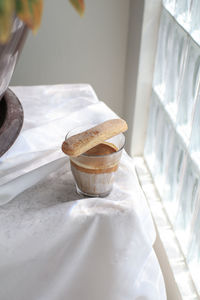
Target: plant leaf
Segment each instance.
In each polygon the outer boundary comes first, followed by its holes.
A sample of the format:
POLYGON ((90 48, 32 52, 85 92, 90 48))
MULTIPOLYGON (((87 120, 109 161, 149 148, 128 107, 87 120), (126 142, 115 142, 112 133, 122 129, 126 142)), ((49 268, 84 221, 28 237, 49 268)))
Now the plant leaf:
POLYGON ((43 0, 16 0, 16 9, 18 17, 23 21, 35 32, 36 32, 40 25, 41 21, 42 14, 43 8, 43 0))
MULTIPOLYGON (((6 43, 10 36, 13 18, 15 12, 19 18, 26 23, 35 33, 40 26, 42 14, 43 8, 43 0, 0 0, 0 43, 6 43)), ((85 8, 84 0, 69 0, 74 7, 80 15, 83 15, 85 8)))
POLYGON ((0 0, 0 43, 4 44, 5 43, 7 42, 10 36, 11 29, 13 17, 14 11, 14 0, 0 0))
POLYGON ((84 14, 85 8, 84 0, 69 0, 70 2, 81 16, 84 14))

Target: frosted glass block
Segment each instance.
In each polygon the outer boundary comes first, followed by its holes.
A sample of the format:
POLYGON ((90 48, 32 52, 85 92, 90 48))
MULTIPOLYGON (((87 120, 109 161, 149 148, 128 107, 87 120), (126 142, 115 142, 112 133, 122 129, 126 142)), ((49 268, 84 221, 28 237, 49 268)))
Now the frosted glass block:
POLYGON ((163 192, 163 188, 165 180, 165 170, 167 165, 171 144, 172 146, 172 126, 170 121, 163 109, 162 105, 161 105, 157 95, 153 91, 152 96, 150 111, 149 115, 148 128, 144 152, 144 156, 146 160, 159 192, 160 192, 161 196, 163 192))
POLYGON ((157 139, 156 146, 155 154, 156 156, 155 163, 154 178, 155 184, 161 196, 161 198, 164 192, 165 178, 166 170, 169 158, 169 154, 171 150, 174 133, 171 123, 169 119, 166 115, 167 114, 161 113, 161 118, 159 124, 160 128, 159 133, 156 138, 157 139))
POLYGON ((154 74, 153 86, 160 98, 161 99, 163 99, 164 94, 165 90, 165 82, 167 66, 167 58, 169 57, 168 50, 170 49, 170 45, 172 41, 172 36, 171 31, 173 31, 173 25, 172 27, 173 19, 163 8, 161 15, 160 27, 159 32, 157 48, 155 67, 154 74))
POLYGON ((175 16, 178 22, 188 31, 189 31, 191 24, 191 8, 192 0, 176 0, 175 9, 175 16))
POLYGON ((200 45, 200 1, 198 0, 193 0, 191 10, 191 29, 190 29, 192 37, 193 37, 196 42, 200 45))
POLYGON ((163 0, 163 4, 168 11, 169 11, 173 16, 175 12, 175 8, 176 0, 163 0))
POLYGON ((193 225, 191 234, 189 250, 188 249, 187 258, 188 262, 190 262, 194 261, 199 263, 200 265, 200 229, 199 231, 200 225, 200 211, 198 208, 198 210, 195 217, 194 226, 193 225))
POLYGON ((186 257, 187 262, 193 279, 196 285, 198 292, 200 293, 200 244, 200 210, 199 206, 200 202, 200 196, 198 192, 198 207, 196 207, 194 214, 194 219, 190 233, 189 247, 188 250, 186 257))
POLYGON ((148 123, 146 140, 144 152, 144 155, 148 164, 150 170, 153 174, 155 168, 156 150, 156 143, 157 139, 156 138, 158 134, 159 136, 159 129, 158 125, 160 122, 162 112, 161 111, 161 107, 159 103, 159 100, 157 96, 153 91, 152 94, 150 107, 149 118, 148 123))
MULTIPOLYGON (((200 87, 199 85, 199 90, 197 98, 195 111, 194 115, 194 119, 192 127, 192 131, 190 145, 189 150, 191 155, 193 159, 196 163, 198 166, 200 159, 200 87)), ((200 86, 200 81, 199 84, 200 86)))
POLYGON ((180 188, 183 178, 185 164, 186 154, 183 141, 175 134, 174 134, 171 151, 170 152, 168 164, 166 172, 165 184, 164 187, 163 198, 168 215, 172 223, 174 223, 178 207, 178 201, 180 188))
POLYGON ((190 235, 192 223, 195 211, 196 211, 198 203, 199 180, 200 176, 198 169, 192 161, 188 156, 181 189, 179 201, 178 206, 178 210, 175 223, 174 225, 177 237, 182 247, 184 254, 186 255, 188 250, 190 239, 190 235))
POLYGON ((193 117, 194 113, 195 105, 195 101, 197 98, 199 81, 200 73, 200 47, 198 47, 192 39, 189 43, 188 51, 185 68, 183 76, 183 80, 181 86, 179 103, 178 107, 177 122, 177 130, 182 136, 187 145, 191 133, 193 117))
POLYGON ((180 84, 183 72, 184 63, 185 61, 188 42, 187 34, 185 32, 179 25, 174 22, 172 31, 171 32, 172 38, 172 42, 169 46, 168 53, 169 53, 167 63, 166 78, 164 98, 164 102, 166 106, 166 108, 175 123, 177 111, 178 105, 178 96, 180 84))

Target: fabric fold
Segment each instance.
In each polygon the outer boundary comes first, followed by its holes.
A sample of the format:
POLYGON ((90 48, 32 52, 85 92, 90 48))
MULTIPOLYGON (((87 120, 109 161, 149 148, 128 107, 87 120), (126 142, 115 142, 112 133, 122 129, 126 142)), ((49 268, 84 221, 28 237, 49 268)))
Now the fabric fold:
POLYGON ((25 114, 24 126, 16 142, 10 150, 0 158, 0 299, 7 300, 67 300, 125 300, 136 300, 140 299, 155 300, 165 300, 166 296, 162 274, 152 246, 155 240, 156 235, 152 219, 146 202, 138 182, 133 161, 124 150, 116 177, 112 192, 105 198, 83 198, 76 193, 75 185, 70 169, 69 158, 61 152, 60 147, 67 132, 74 127, 90 123, 99 123, 117 116, 104 103, 99 101, 93 89, 88 85, 56 85, 54 86, 22 87, 12 88, 22 102, 25 114))

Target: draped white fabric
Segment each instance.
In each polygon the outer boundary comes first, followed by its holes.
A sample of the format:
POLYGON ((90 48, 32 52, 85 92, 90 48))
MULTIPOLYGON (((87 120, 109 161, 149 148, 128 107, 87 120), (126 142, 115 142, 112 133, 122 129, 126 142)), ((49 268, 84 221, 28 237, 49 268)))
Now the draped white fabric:
POLYGON ((127 300, 141 299, 162 300, 166 299, 164 282, 160 268, 152 246, 155 240, 155 229, 147 206, 136 177, 133 160, 124 151, 119 170, 116 176, 114 187, 110 195, 103 199, 93 198, 82 198, 76 194, 68 157, 61 152, 60 147, 67 132, 72 128, 93 122, 97 123, 117 116, 103 103, 98 100, 92 88, 88 85, 56 85, 54 86, 18 87, 11 88, 19 98, 23 105, 25 117, 23 128, 17 140, 13 146, 0 160, 0 299, 5 300, 127 300))

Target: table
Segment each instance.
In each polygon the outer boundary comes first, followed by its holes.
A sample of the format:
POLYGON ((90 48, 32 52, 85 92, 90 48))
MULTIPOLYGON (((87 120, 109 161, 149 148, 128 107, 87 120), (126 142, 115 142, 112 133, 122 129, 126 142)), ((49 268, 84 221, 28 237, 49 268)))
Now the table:
POLYGON ((17 140, 13 146, 0 160, 0 299, 5 300, 80 300, 126 300, 143 299, 162 300, 166 299, 164 281, 157 258, 152 247, 156 236, 154 226, 146 202, 139 185, 135 171, 134 162, 124 151, 116 178, 113 190, 110 195, 103 199, 93 198, 82 198, 76 194, 68 157, 63 154, 60 148, 66 134, 71 129, 75 127, 85 125, 88 121, 97 123, 116 117, 115 113, 99 100, 91 86, 82 84, 77 85, 62 85, 23 87, 11 87, 23 104, 25 118, 23 128, 17 140))

